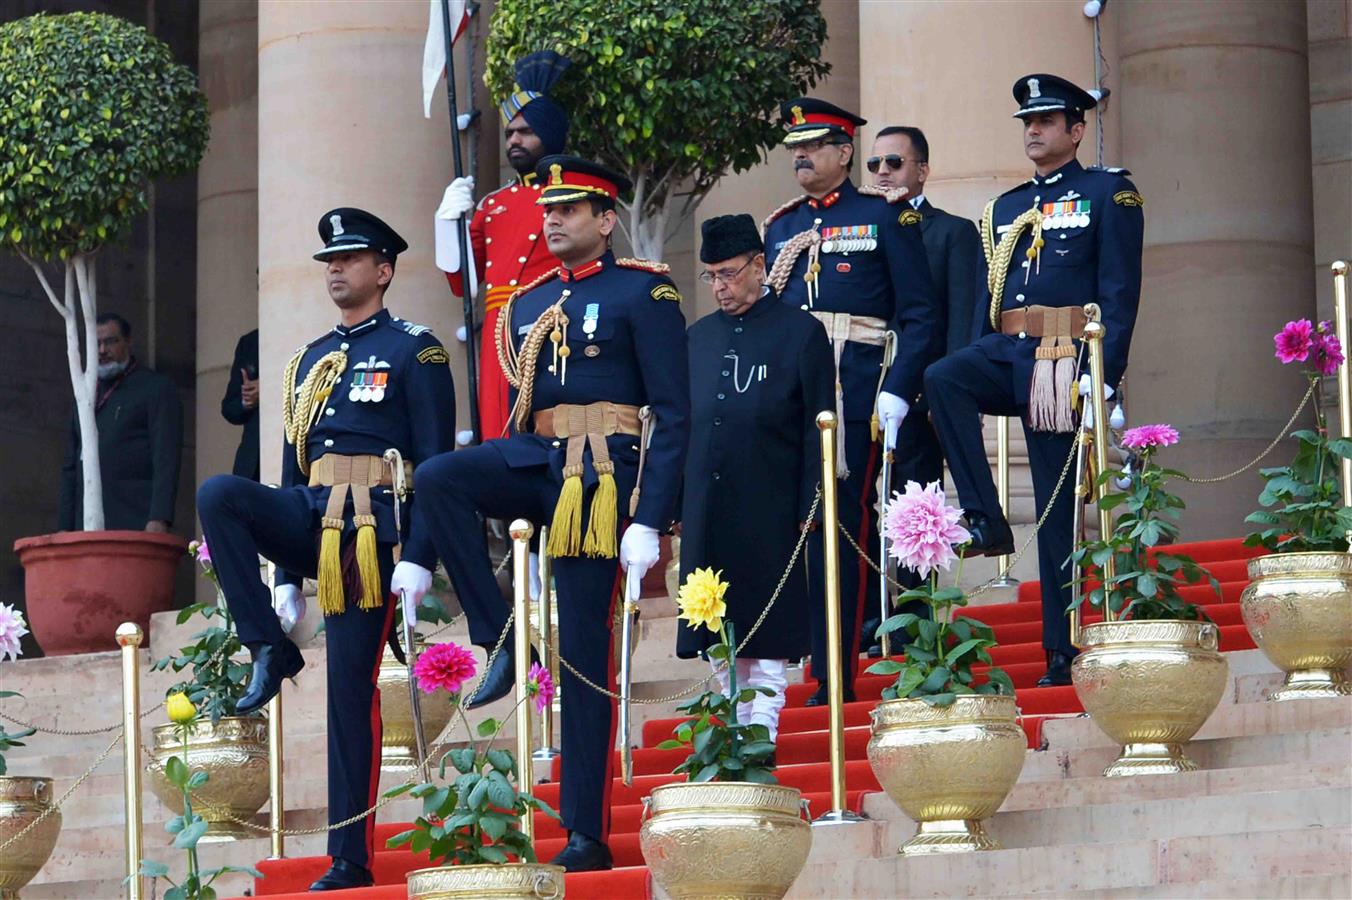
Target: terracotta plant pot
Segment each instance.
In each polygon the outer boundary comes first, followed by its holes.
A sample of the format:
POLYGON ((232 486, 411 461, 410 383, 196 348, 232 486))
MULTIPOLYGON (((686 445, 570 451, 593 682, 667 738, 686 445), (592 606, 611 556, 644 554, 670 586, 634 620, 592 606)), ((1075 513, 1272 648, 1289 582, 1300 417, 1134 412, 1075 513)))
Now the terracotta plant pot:
POLYGON ((106 531, 98 532, 66 532, 19 539, 13 546, 25 571, 25 592, 28 621, 46 656, 117 650, 114 633, 121 622, 135 622, 148 634, 151 614, 171 609, 175 568, 186 560, 187 541, 177 535, 130 531, 106 531))

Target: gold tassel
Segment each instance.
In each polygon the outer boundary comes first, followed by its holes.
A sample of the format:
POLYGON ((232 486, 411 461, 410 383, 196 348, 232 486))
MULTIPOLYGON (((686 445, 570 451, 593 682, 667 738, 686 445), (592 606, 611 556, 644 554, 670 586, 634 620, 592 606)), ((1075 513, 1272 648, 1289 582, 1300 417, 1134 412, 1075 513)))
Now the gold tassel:
POLYGON ((345 603, 341 557, 342 520, 325 517, 321 521, 323 529, 320 548, 318 574, 318 600, 323 615, 339 615, 345 610, 345 603))
MULTIPOLYGON (((582 549, 583 553, 590 557, 614 558, 617 554, 616 542, 617 522, 617 489, 614 477, 611 471, 600 471, 602 464, 598 464, 599 480, 591 505, 588 527, 582 549)), ((613 471, 613 462, 610 466, 613 471)))
POLYGON ((565 477, 561 492, 554 511, 547 548, 550 557, 573 557, 579 554, 581 543, 581 518, 583 495, 581 472, 571 474, 565 466, 565 477))
POLYGON ((365 610, 376 609, 382 607, 381 586, 374 515, 361 515, 353 517, 353 523, 357 526, 356 541, 356 557, 361 585, 361 595, 358 602, 359 608, 365 610))
POLYGON ((1030 386, 1029 407, 1029 424, 1033 430, 1042 432, 1054 430, 1055 410, 1054 363, 1052 359, 1043 357, 1041 348, 1039 347, 1030 386))
POLYGON ((1073 356, 1062 356, 1055 361, 1054 379, 1056 403, 1055 428, 1057 432, 1069 432, 1074 430, 1072 407, 1072 398, 1075 393, 1075 380, 1076 361, 1073 356))

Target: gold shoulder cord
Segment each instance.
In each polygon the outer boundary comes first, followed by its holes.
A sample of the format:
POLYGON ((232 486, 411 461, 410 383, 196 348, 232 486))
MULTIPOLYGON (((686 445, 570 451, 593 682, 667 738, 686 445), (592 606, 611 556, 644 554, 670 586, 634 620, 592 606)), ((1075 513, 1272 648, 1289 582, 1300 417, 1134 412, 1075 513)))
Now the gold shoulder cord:
POLYGON ((520 296, 555 274, 555 270, 513 293, 499 315, 495 342, 500 364, 506 380, 518 393, 511 415, 518 432, 526 432, 531 409, 538 357, 545 341, 556 328, 566 328, 567 319, 562 310, 564 296, 544 311, 530 327, 519 351, 514 346, 511 323, 515 302, 520 296))
POLYGON ((332 351, 320 358, 309 370, 298 392, 295 387, 299 366, 307 349, 302 347, 288 362, 283 374, 283 421, 285 438, 295 446, 297 464, 302 474, 309 475, 309 463, 307 449, 308 435, 323 407, 346 368, 347 358, 342 351, 332 351))
POLYGON ((995 203, 994 199, 987 203, 982 215, 980 232, 982 244, 988 267, 987 277, 991 300, 988 316, 992 328, 998 333, 1000 329, 1000 317, 1004 286, 1015 246, 1025 228, 1033 227, 1035 247, 1029 249, 1035 252, 1041 237, 1042 213, 1036 206, 1025 211, 1012 222, 997 246, 994 242, 993 215, 995 203))

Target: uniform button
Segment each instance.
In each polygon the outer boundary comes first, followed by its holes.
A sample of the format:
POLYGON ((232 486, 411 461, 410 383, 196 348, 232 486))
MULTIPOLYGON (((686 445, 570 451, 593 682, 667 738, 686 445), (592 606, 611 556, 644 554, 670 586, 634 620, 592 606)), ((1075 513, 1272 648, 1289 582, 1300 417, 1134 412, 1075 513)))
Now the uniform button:
POLYGON ((729 377, 730 375, 730 371, 728 370, 724 370, 720 373, 722 377, 729 377))
POLYGON ((325 447, 332 447, 335 442, 331 439, 327 439, 323 442, 325 447))
POLYGON ((743 333, 743 327, 739 326, 734 329, 735 333, 739 334, 743 333))
POLYGON ((537 236, 536 234, 529 234, 528 236, 528 240, 532 240, 532 241, 536 240, 537 236))
POLYGON ((518 260, 519 263, 524 263, 527 261, 527 257, 523 256, 520 256, 518 260))
POLYGON ((326 409, 326 415, 331 416, 335 414, 335 410, 331 407, 326 409))
POLYGON ((718 400, 720 401, 725 400, 726 396, 724 393, 721 392, 716 395, 718 400))
POLYGON ((492 216, 486 216, 485 218, 485 222, 487 223, 492 221, 492 216))
POLYGON ((486 283, 485 286, 485 290, 490 289, 493 287, 492 283, 486 283))
POLYGON ((514 193, 518 192, 518 187, 514 186, 510 189, 512 193, 514 193))
POLYGON ((1034 203, 1036 203, 1040 202, 1040 195, 1034 197, 1034 203))
POLYGON ((560 441, 556 440, 552 442, 552 446, 556 448, 560 447, 561 445, 560 441))
POLYGON ((713 424, 720 427, 723 421, 721 417, 715 417, 713 420, 713 424))
POLYGON ((493 264, 491 260, 486 262, 486 267, 491 267, 492 263, 493 264))
POLYGON ((340 349, 345 351, 349 349, 349 344, 346 342, 342 342, 340 345, 340 349))
POLYGON ((509 286, 514 286, 518 283, 516 279, 513 279, 509 280, 509 286))
POLYGON ((721 475, 719 472, 713 472, 712 475, 712 479, 716 481, 721 479, 721 475))
POLYGON ((491 244, 492 242, 492 238, 490 237, 486 237, 485 239, 485 243, 487 244, 491 244))
POLYGON ((1025 299, 1025 295, 1021 293, 1018 293, 1015 298, 1017 302, 1023 302, 1025 299))
POLYGON ((809 306, 807 304, 803 304, 800 308, 805 311, 809 310, 809 306))
POLYGON ((1028 334, 1024 331, 1020 331, 1018 334, 1019 339, 1026 339, 1028 334))

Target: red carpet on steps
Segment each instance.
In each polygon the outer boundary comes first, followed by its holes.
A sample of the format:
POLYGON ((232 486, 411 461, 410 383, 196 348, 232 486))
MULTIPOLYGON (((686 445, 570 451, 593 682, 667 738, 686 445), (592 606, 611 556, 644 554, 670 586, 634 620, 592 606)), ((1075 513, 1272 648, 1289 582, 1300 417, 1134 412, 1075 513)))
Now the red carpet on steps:
MULTIPOLYGON (((609 872, 568 874, 565 894, 571 900, 648 900, 650 881, 639 850, 638 835, 643 797, 658 785, 678 780, 669 773, 682 759, 682 752, 655 749, 683 719, 671 718, 644 722, 640 747, 634 752, 634 785, 626 787, 617 780, 612 788, 612 829, 610 845, 618 868, 609 872)), ((996 664, 1005 669, 1013 681, 1030 749, 1042 747, 1041 726, 1049 718, 1084 713, 1073 687, 1035 687, 1044 669, 1038 584, 1022 583, 1016 602, 968 608, 967 613, 993 627, 1000 644, 991 654, 996 664)), ((816 687, 809 669, 805 684, 789 686, 777 749, 780 782, 801 789, 815 815, 830 807, 827 708, 803 706, 816 687)), ((1183 589, 1189 600, 1200 604, 1221 629, 1221 650, 1241 650, 1255 647, 1242 622, 1237 600, 1247 581, 1245 562, 1261 552, 1232 540, 1175 545, 1172 551, 1191 555, 1210 569, 1222 586, 1220 599, 1206 586, 1183 589)), ((860 811, 864 794, 880 789, 866 758, 871 711, 891 678, 861 673, 874 661, 861 659, 855 702, 845 705, 847 807, 860 811)), ((386 840, 410 826, 406 823, 378 823, 376 831, 375 887, 324 894, 337 900, 406 900, 405 874, 428 863, 425 855, 417 856, 405 849, 383 850, 386 840)), ((330 864, 325 856, 259 862, 264 878, 256 882, 255 895, 291 900, 314 896, 302 893, 330 864)), ((544 861, 562 848, 566 835, 557 822, 537 817, 537 854, 544 861)), ((556 759, 550 775, 554 782, 538 786, 538 796, 557 807, 560 764, 556 759)))

